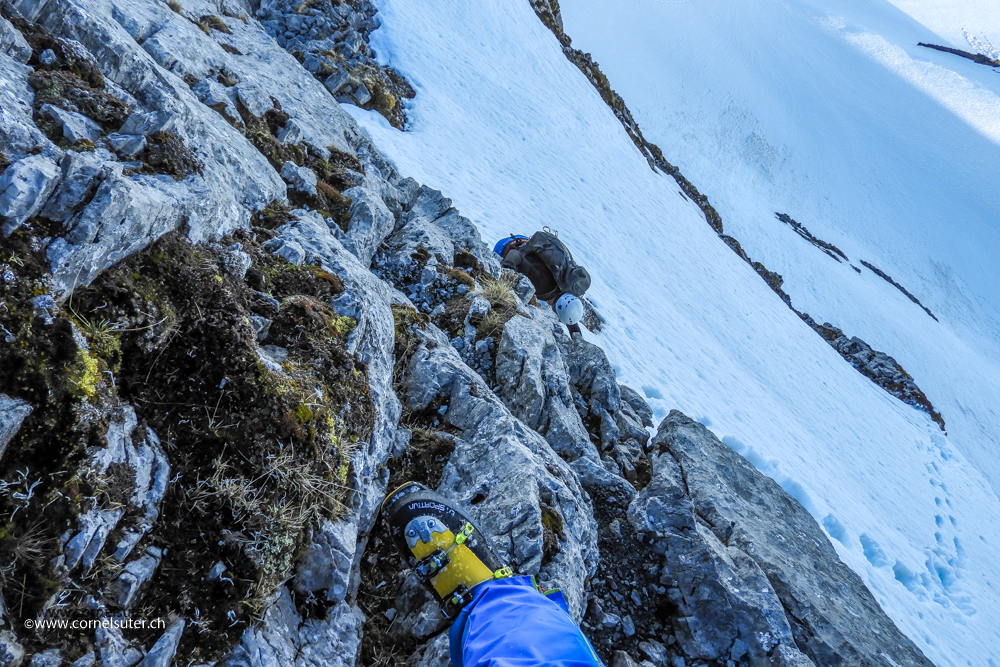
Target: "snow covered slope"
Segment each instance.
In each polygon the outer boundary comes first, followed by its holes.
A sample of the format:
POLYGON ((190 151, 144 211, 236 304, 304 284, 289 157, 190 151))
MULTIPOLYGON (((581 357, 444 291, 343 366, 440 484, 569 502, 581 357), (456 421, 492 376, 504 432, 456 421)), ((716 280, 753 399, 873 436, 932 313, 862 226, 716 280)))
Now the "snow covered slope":
POLYGON ((596 0, 569 0, 563 4, 564 25, 578 47, 593 53, 649 138, 703 191, 721 213, 728 232, 738 238, 750 255, 781 275, 796 307, 837 326, 895 357, 944 415, 953 444, 971 459, 1000 493, 1000 295, 1000 180, 1000 78, 992 69, 949 54, 918 47, 916 42, 942 43, 941 39, 885 1, 830 0, 825 3, 764 1, 751 7, 718 1, 676 4, 629 0, 613 10, 596 0), (841 248, 862 273, 819 253, 774 217, 776 211, 787 213, 820 238, 841 248), (938 324, 904 296, 859 263, 863 259, 900 282, 939 318, 938 324))
POLYGON ((995 59, 1000 55, 996 51, 1000 46, 1000 4, 992 0, 890 0, 892 4, 911 16, 930 30, 938 34, 950 43, 945 45, 964 50, 981 53, 995 59))
MULTIPOLYGON (((381 0, 382 25, 372 45, 418 90, 410 110, 411 132, 399 133, 372 112, 351 111, 402 171, 446 193, 489 237, 553 226, 596 279, 590 294, 609 323, 600 339, 625 383, 642 389, 661 417, 673 406, 697 417, 799 499, 826 527, 845 562, 857 571, 899 626, 939 665, 992 665, 1000 643, 1000 545, 993 517, 1000 515, 1000 501, 981 470, 922 413, 903 405, 859 374, 785 306, 754 272, 723 243, 669 177, 652 172, 608 108, 524 1, 381 0)), ((713 81, 710 67, 693 86, 736 98, 741 72, 761 66, 762 53, 680 24, 644 19, 616 28, 600 4, 563 0, 593 31, 626 52, 650 46, 638 62, 621 64, 657 103, 642 108, 679 118, 673 128, 685 141, 664 142, 650 117, 635 113, 643 129, 722 211, 725 222, 755 258, 785 275, 795 305, 898 357, 962 437, 982 444, 997 433, 995 364, 997 303, 985 290, 998 245, 987 224, 987 212, 996 209, 995 167, 996 144, 940 103, 924 102, 881 134, 882 126, 864 125, 851 140, 872 152, 872 170, 854 175, 873 183, 876 172, 892 178, 859 200, 851 235, 820 224, 817 211, 830 211, 856 184, 834 168, 816 171, 836 144, 831 121, 813 128, 792 123, 793 97, 826 114, 855 120, 861 113, 846 92, 861 88, 856 70, 889 71, 858 49, 834 23, 755 7, 753 39, 791 33, 802 24, 827 40, 790 49, 801 58, 815 48, 840 71, 837 85, 814 82, 806 95, 776 75, 766 82, 783 90, 753 115, 733 107, 733 131, 703 145, 697 119, 720 117, 708 98, 692 94, 679 100, 668 85, 688 81, 656 57, 669 29, 681 32, 690 53, 713 53, 712 65, 739 71, 713 81), (922 299, 943 320, 939 324, 866 268, 861 275, 818 252, 772 217, 775 209, 790 213, 816 235, 883 269, 922 299), (950 277, 954 296, 947 300, 898 259, 925 255, 931 246, 941 250, 928 261, 950 277), (924 163, 907 148, 921 114, 931 114, 941 144, 924 163), (794 201, 774 201, 757 191, 796 156, 794 201), (909 236, 881 237, 871 215, 891 209, 908 213, 909 236), (931 207, 904 187, 923 170, 936 175, 918 182, 949 202, 931 207), (755 151, 765 171, 754 171, 725 151, 731 143, 755 151), (752 131, 761 121, 786 129, 780 144, 752 131), (715 193, 720 188, 706 173, 732 187, 724 203, 715 193), (743 208, 756 225, 731 219, 743 208), (947 229, 930 224, 947 210, 947 229)), ((912 85, 895 74, 883 75, 885 114, 912 85)), ((669 7, 648 1, 607 4, 607 14, 669 7)), ((631 105, 629 91, 612 70, 609 75, 631 105)), ((729 7, 725 3, 689 3, 688 8, 729 7)), ((990 104, 990 89, 969 85, 990 104)))

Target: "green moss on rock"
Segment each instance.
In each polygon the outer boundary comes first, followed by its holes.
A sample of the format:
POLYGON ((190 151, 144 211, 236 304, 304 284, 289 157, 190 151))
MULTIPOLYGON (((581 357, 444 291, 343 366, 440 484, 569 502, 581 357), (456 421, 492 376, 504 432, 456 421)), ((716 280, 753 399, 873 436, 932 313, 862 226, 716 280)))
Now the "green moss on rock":
MULTIPOLYGON (((4 589, 4 599, 17 605, 17 618, 35 618, 51 594, 69 585, 98 598, 119 570, 105 560, 85 579, 66 580, 49 565, 59 552, 58 538, 87 508, 125 506, 135 484, 129 469, 112 466, 101 475, 81 469, 88 448, 103 447, 108 418, 122 401, 134 406, 141 425, 157 432, 170 461, 173 479, 156 524, 143 542, 166 550, 161 567, 142 594, 143 615, 199 617, 205 633, 185 633, 177 659, 185 663, 218 660, 261 613, 279 586, 287 580, 315 522, 342 513, 351 455, 358 442, 368 437, 376 419, 365 366, 347 352, 346 341, 356 322, 335 313, 327 302, 343 290, 342 280, 316 266, 294 266, 264 251, 248 232, 222 240, 225 246, 239 241, 252 258, 264 292, 279 302, 267 343, 284 348, 288 355, 277 367, 262 356, 248 316, 273 302, 258 296, 250 285, 223 272, 221 251, 189 244, 180 232, 171 234, 101 274, 90 286, 77 290, 49 326, 36 317, 27 300, 45 288, 45 259, 33 247, 29 224, 8 239, 20 262, 16 281, 0 284, 0 322, 11 343, 0 347, 0 392, 27 400, 35 408, 7 451, 4 482, 15 483, 14 470, 26 470, 27 482, 42 480, 35 490, 37 502, 21 508, 0 494, 0 515, 9 527, 0 540, 20 538, 40 525, 40 557, 22 560, 15 568, 19 590, 4 589), (230 582, 204 582, 207 569, 222 560, 230 582)), ((63 646, 68 657, 77 658, 89 641, 85 633, 59 636, 18 636, 27 648, 63 646)), ((81 595, 73 597, 60 614, 85 618, 81 595)), ((135 630, 128 637, 149 646, 158 632, 135 630)), ((135 520, 127 511, 121 526, 135 520)))
POLYGON ((288 196, 293 207, 307 206, 333 220, 343 231, 347 230, 351 200, 341 193, 354 183, 347 173, 347 169, 364 174, 364 169, 357 158, 332 146, 328 147, 330 158, 325 160, 313 152, 306 144, 288 145, 280 143, 276 137, 290 118, 275 101, 275 107, 260 117, 254 116, 242 103, 238 103, 238 109, 244 125, 243 132, 247 138, 269 162, 276 171, 280 172, 286 162, 290 161, 298 166, 310 168, 317 175, 317 194, 311 195, 298 191, 290 190, 288 196))
POLYGON ((144 165, 143 171, 150 173, 157 173, 168 174, 179 180, 196 173, 200 173, 202 165, 193 152, 175 134, 161 130, 148 136, 146 147, 137 157, 144 165))
POLYGON ((91 86, 74 73, 66 71, 34 71, 29 77, 29 83, 35 91, 35 108, 49 104, 80 113, 90 118, 109 131, 118 129, 127 118, 131 110, 127 104, 103 91, 91 86))

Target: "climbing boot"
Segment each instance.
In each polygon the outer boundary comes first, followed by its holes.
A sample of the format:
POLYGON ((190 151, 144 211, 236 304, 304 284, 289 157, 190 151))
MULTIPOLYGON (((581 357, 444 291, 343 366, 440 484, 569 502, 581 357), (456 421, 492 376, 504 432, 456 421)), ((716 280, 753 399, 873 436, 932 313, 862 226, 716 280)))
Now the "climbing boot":
POLYGON ((481 582, 513 575, 511 569, 504 566, 493 550, 488 537, 457 505, 416 482, 408 482, 386 496, 382 504, 382 513, 388 527, 391 538, 404 559, 429 586, 442 603, 442 608, 446 616, 453 617, 472 597, 472 589, 481 582))

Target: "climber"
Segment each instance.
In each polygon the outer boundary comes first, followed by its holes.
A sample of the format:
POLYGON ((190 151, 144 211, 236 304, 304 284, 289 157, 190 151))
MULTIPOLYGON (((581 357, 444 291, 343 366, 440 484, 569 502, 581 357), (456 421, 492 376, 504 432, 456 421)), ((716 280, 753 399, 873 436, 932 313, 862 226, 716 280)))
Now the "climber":
POLYGON ((514 576, 510 567, 504 566, 494 552, 489 537, 455 504, 416 482, 407 482, 385 497, 381 512, 392 539, 404 560, 430 588, 441 603, 444 614, 453 620, 449 636, 452 667, 528 667, 547 665, 566 667, 604 667, 593 648, 569 614, 565 599, 558 589, 542 590, 530 576, 514 576))
POLYGON ((530 237, 513 234, 499 241, 493 251, 502 258, 501 266, 525 275, 533 285, 538 299, 549 303, 560 321, 566 325, 573 339, 581 335, 579 323, 585 313, 581 298, 591 284, 591 278, 585 268, 575 263, 569 251, 556 235, 545 228, 530 237))

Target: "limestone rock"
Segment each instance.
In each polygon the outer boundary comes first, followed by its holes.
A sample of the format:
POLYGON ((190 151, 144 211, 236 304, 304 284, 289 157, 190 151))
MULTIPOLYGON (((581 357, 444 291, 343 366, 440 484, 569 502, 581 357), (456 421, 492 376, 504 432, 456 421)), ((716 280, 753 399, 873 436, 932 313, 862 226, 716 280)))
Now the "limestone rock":
POLYGON ((146 553, 141 557, 128 563, 118 577, 109 587, 107 592, 118 606, 123 609, 129 609, 132 605, 140 588, 150 580, 158 567, 163 554, 161 549, 151 546, 146 549, 146 553))
POLYGON ((351 77, 349 71, 344 68, 339 68, 326 78, 324 82, 325 87, 335 96, 351 82, 351 77))
POLYGON ((287 588, 282 587, 275 602, 270 606, 261 623, 246 631, 233 653, 223 664, 229 667, 354 667, 360 647, 360 631, 364 621, 361 611, 342 601, 327 611, 325 619, 312 618, 302 621, 287 588))
POLYGON ((393 232, 376 258, 376 270, 379 275, 399 286, 412 282, 412 274, 415 257, 422 257, 427 266, 443 265, 452 266, 457 252, 470 253, 479 267, 491 275, 499 275, 499 260, 482 241, 474 225, 451 206, 451 200, 444 197, 439 191, 424 187, 417 187, 412 180, 401 184, 399 200, 403 210, 393 232))
POLYGON ((381 24, 373 3, 361 0, 348 4, 326 4, 314 5, 308 16, 303 16, 295 0, 271 0, 262 4, 256 13, 265 27, 280 45, 301 58, 305 69, 314 74, 339 102, 373 106, 396 127, 402 127, 404 118, 398 98, 414 96, 413 90, 396 74, 378 60, 368 43, 371 32, 381 24))
POLYGON ((141 152, 146 146, 146 140, 144 136, 117 133, 113 133, 104 137, 104 141, 111 151, 121 158, 126 159, 131 159, 141 152))
POLYGON ((20 63, 27 63, 31 56, 31 48, 21 34, 9 21, 0 16, 0 52, 9 56, 14 60, 20 63))
POLYGON ((274 108, 274 104, 270 97, 262 86, 253 81, 248 81, 235 86, 234 91, 236 96, 246 109, 254 116, 261 117, 268 111, 274 108))
POLYGON ((344 246, 353 253, 365 267, 369 267, 376 250, 391 232, 395 223, 395 219, 382 199, 369 188, 358 186, 345 190, 344 195, 352 199, 350 210, 350 221, 344 242, 344 246))
POLYGON ((19 667, 22 665, 25 655, 24 649, 17 640, 16 636, 9 630, 0 631, 0 664, 11 667, 19 667))
POLYGON ((59 151, 34 123, 33 118, 34 91, 27 81, 33 69, 5 54, 0 52, 0 145, 9 157, 23 156, 38 148, 54 151, 59 151))
POLYGON ((438 257, 444 257, 448 263, 454 255, 455 246, 445 232, 425 217, 409 217, 408 221, 388 238, 386 244, 391 251, 391 261, 397 264, 407 265, 411 263, 413 255, 418 253, 420 248, 425 249, 431 263, 438 264, 438 257))
MULTIPOLYGON (((898 363, 894 358, 883 352, 876 350, 863 340, 855 336, 849 338, 838 328, 828 323, 820 325, 807 315, 802 318, 833 347, 847 361, 856 369, 875 383, 905 403, 928 413, 944 430, 944 420, 911 377, 898 363)), ((902 290, 919 305, 923 306, 907 292, 902 290)), ((877 273, 882 274, 879 270, 869 266, 877 273)), ((890 278, 889 283, 895 284, 890 278)))
POLYGON ((73 662, 69 667, 93 667, 96 661, 96 656, 93 651, 89 651, 73 662))
POLYGON ((142 659, 142 652, 130 644, 123 636, 120 629, 113 626, 105 627, 101 624, 95 631, 95 640, 101 667, 131 667, 142 659))
POLYGON ((449 644, 449 634, 446 632, 439 635, 419 648, 407 661, 410 667, 451 667, 450 651, 449 644))
POLYGON ((527 303, 535 296, 535 290, 534 286, 526 276, 520 276, 517 284, 514 289, 514 291, 522 303, 527 303))
POLYGON ((450 239, 456 249, 467 251, 474 255, 481 263, 484 269, 493 276, 499 274, 499 259, 483 241, 479 232, 473 223, 458 212, 452 205, 452 201, 438 191, 423 185, 416 193, 413 206, 409 214, 409 220, 422 219, 430 221, 450 239))
POLYGON ((306 167, 299 167, 294 162, 288 161, 283 166, 281 172, 281 177, 294 189, 305 193, 312 196, 317 195, 317 176, 312 170, 306 167))
MULTIPOLYGON (((51 295, 45 294, 31 298, 29 301, 33 307, 33 316, 41 319, 46 326, 53 324, 55 320, 54 316, 57 311, 55 302, 51 295)), ((2 448, 0 448, 0 456, 2 456, 2 448)))
POLYGON ((510 561, 521 574, 537 574, 542 582, 557 582, 565 594, 574 618, 582 617, 586 600, 582 584, 596 565, 596 528, 589 500, 568 465, 555 453, 544 439, 511 415, 502 402, 489 391, 477 374, 464 364, 444 334, 431 325, 419 335, 428 337, 411 359, 404 382, 405 403, 412 411, 422 411, 436 398, 448 406, 442 419, 460 431, 451 457, 444 471, 438 491, 466 507, 493 538, 501 557, 510 561))
MULTIPOLYGON (((154 432, 147 428, 143 434, 133 437, 137 422, 134 410, 125 405, 109 424, 106 437, 106 447, 94 451, 84 466, 102 475, 113 464, 123 464, 131 468, 134 481, 129 505, 144 512, 136 527, 125 531, 122 539, 116 547, 115 557, 120 561, 124 560, 158 516, 160 502, 165 494, 169 478, 169 465, 154 432)), ((79 565, 84 573, 88 572, 104 548, 107 539, 124 514, 126 508, 102 509, 93 508, 77 518, 77 529, 68 536, 63 548, 63 566, 70 572, 79 565)))
POLYGON ((815 663, 795 647, 782 645, 777 648, 772 656, 772 663, 774 667, 817 667, 815 663))
POLYGON ((685 619, 678 629, 678 638, 687 655, 704 660, 722 660, 730 658, 730 647, 742 647, 733 660, 748 659, 753 665, 764 664, 773 645, 793 642, 791 630, 781 611, 780 602, 755 563, 737 549, 729 549, 698 522, 691 499, 687 496, 682 472, 668 453, 653 457, 654 477, 629 507, 629 518, 635 530, 655 536, 665 557, 664 570, 669 572, 670 584, 680 590, 679 613, 685 619))
POLYGON ((40 212, 42 216, 58 222, 64 221, 74 213, 92 196, 101 180, 112 173, 121 176, 122 166, 115 163, 114 156, 102 149, 90 152, 67 151, 62 163, 62 178, 57 189, 40 212))
POLYGON ((636 390, 624 385, 619 385, 621 400, 629 406, 639 418, 643 427, 653 427, 653 414, 651 409, 643 397, 636 390))
POLYGON ((655 665, 660 665, 665 663, 667 656, 667 651, 664 645, 654 640, 650 640, 639 643, 639 648, 643 655, 655 665))
POLYGON ((77 531, 64 546, 64 564, 67 570, 71 571, 75 569, 77 565, 81 565, 84 573, 88 572, 104 547, 107 539, 125 512, 121 509, 105 510, 94 509, 88 511, 77 518, 77 531))
POLYGON ((134 113, 129 116, 118 132, 125 135, 131 135, 148 136, 157 132, 177 132, 179 120, 175 115, 165 111, 153 111, 144 113, 134 113))
POLYGON ((57 163, 50 158, 43 155, 30 155, 15 162, 0 174, 0 229, 5 235, 9 235, 26 220, 37 213, 41 209, 60 181, 62 173, 57 163))
POLYGON ((32 411, 32 406, 22 400, 13 398, 0 394, 0 458, 2 458, 7 446, 18 432, 22 423, 32 411))
POLYGON ((142 537, 151 529, 159 514, 159 506, 166 493, 170 477, 170 465, 157 436, 152 430, 147 428, 144 435, 138 446, 126 450, 126 462, 132 467, 135 474, 135 489, 130 500, 132 506, 141 509, 143 513, 139 520, 122 532, 122 538, 117 544, 113 557, 119 562, 123 562, 142 537))
POLYGON ((92 120, 81 114, 59 108, 50 104, 45 104, 39 110, 41 114, 48 116, 60 124, 64 138, 71 143, 76 143, 83 140, 94 142, 98 140, 103 132, 102 128, 92 120))
POLYGON ((167 667, 171 665, 186 624, 186 620, 182 618, 173 622, 157 640, 140 663, 138 667, 167 667))
POLYGON ((346 598, 350 581, 349 577, 357 543, 357 525, 349 522, 333 522, 325 520, 308 548, 297 564, 293 585, 296 591, 304 594, 325 591, 325 599, 338 602, 346 598))
POLYGON ((395 601, 397 613, 390 630, 393 634, 409 637, 422 641, 436 634, 448 626, 448 619, 443 617, 439 603, 415 573, 411 571, 407 576, 395 601))
POLYGON ((550 311, 532 308, 532 319, 514 317, 505 326, 497 354, 497 379, 499 386, 498 394, 517 418, 544 436, 555 451, 570 462, 583 456, 599 461, 599 456, 574 405, 565 362, 561 350, 552 333, 555 320, 550 311))
POLYGON ((585 402, 586 410, 582 417, 599 419, 599 431, 602 448, 606 449, 615 446, 621 434, 615 416, 620 408, 620 390, 615 378, 614 370, 601 348, 582 339, 571 340, 567 337, 560 340, 568 366, 570 382, 585 402))
POLYGON ((249 318, 256 333, 258 342, 262 342, 266 340, 269 333, 269 330, 272 320, 252 313, 249 318))
POLYGON ((376 423, 369 442, 359 444, 352 457, 351 474, 347 482, 356 491, 351 496, 348 521, 325 526, 317 535, 292 585, 304 591, 326 589, 329 600, 341 597, 340 586, 346 587, 344 598, 328 610, 325 619, 302 619, 285 586, 258 626, 247 631, 226 664, 261 667, 314 666, 354 667, 360 644, 360 633, 364 620, 361 612, 348 601, 357 585, 354 563, 357 545, 371 528, 388 479, 383 473, 385 461, 397 445, 396 427, 401 408, 392 387, 394 322, 389 305, 396 298, 392 289, 373 276, 337 238, 322 217, 302 211, 294 211, 298 218, 277 230, 278 247, 294 244, 302 254, 318 261, 324 269, 343 278, 347 289, 331 304, 340 315, 356 318, 357 325, 348 340, 348 350, 368 364, 370 386, 377 411, 376 423))
MULTIPOLYGON (((173 133, 202 161, 203 171, 179 182, 146 176, 105 180, 93 201, 81 213, 71 232, 72 238, 49 247, 50 260, 56 263, 56 278, 62 293, 76 284, 87 284, 101 270, 177 227, 186 218, 192 240, 201 240, 248 223, 252 211, 284 195, 285 186, 263 156, 220 115, 203 105, 180 79, 167 75, 162 66, 141 47, 168 25, 183 32, 177 59, 196 59, 215 48, 215 56, 226 61, 228 55, 195 26, 158 2, 142 0, 117 8, 108 3, 55 0, 44 5, 17 0, 9 3, 29 21, 36 21, 53 36, 78 40, 80 49, 103 69, 108 86, 120 85, 120 93, 137 103, 136 111, 126 122, 122 133, 138 135, 164 129, 173 133)), ((274 62, 265 68, 273 79, 290 76, 274 62)), ((272 44, 271 55, 290 56, 272 44)), ((16 136, 17 143, 25 144, 29 137, 16 136)), ((262 59, 267 60, 267 45, 262 45, 262 59)), ((24 99, 31 100, 30 89, 24 99)))
POLYGON ((47 250, 47 257, 52 263, 57 284, 64 290, 90 282, 100 270, 144 248, 155 239, 172 230, 183 221, 183 212, 187 207, 198 206, 196 198, 208 199, 212 196, 206 188, 199 194, 198 190, 169 179, 132 178, 113 173, 100 183, 96 193, 88 205, 66 221, 68 232, 65 237, 56 239, 47 250))
POLYGON ((627 505, 636 494, 636 489, 616 471, 609 471, 601 462, 588 458, 580 458, 570 463, 581 484, 592 496, 599 491, 602 495, 621 498, 627 505))
POLYGON ((301 122, 291 117, 278 132, 277 138, 279 142, 285 145, 296 145, 305 141, 306 131, 301 122))
POLYGON ((38 57, 40 63, 46 66, 52 66, 56 64, 58 58, 53 50, 49 48, 42 50, 38 57))
POLYGON ((243 127, 243 123, 236 106, 235 97, 230 90, 214 79, 206 78, 192 88, 192 92, 207 106, 219 112, 228 121, 238 127, 243 127))
POLYGON ((49 649, 33 655, 28 667, 58 667, 63 663, 60 649, 49 649))
POLYGON ((616 650, 613 655, 611 666, 614 667, 638 667, 638 665, 626 651, 616 650))
POLYGON ((221 261, 224 271, 229 275, 240 281, 244 280, 247 272, 252 264, 252 260, 249 254, 242 250, 241 244, 236 243, 221 252, 221 261))
POLYGON ((818 524, 796 500, 716 438, 707 428, 674 410, 660 425, 652 450, 653 481, 633 500, 628 517, 637 530, 653 535, 665 557, 664 571, 679 594, 676 601, 684 620, 677 637, 687 654, 704 659, 747 659, 752 664, 768 665, 774 648, 784 646, 788 664, 806 664, 791 649, 800 650, 817 665, 840 661, 877 664, 883 651, 889 651, 898 665, 927 666, 931 664, 886 616, 858 576, 843 563, 818 524))

